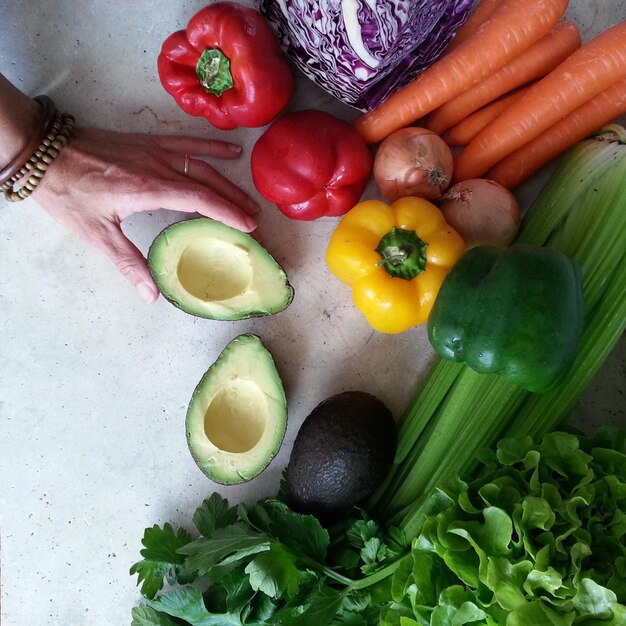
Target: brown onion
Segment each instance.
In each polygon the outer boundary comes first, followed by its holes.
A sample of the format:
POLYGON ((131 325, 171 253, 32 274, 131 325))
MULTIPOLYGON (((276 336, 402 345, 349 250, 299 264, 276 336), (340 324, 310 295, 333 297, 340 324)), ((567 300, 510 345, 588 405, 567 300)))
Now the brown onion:
POLYGON ((445 193, 439 206, 447 221, 463 238, 468 248, 480 245, 506 246, 513 240, 519 228, 520 221, 519 206, 515 197, 510 191, 494 181, 485 179, 470 179, 456 184, 445 193))
POLYGON ((390 201, 407 196, 417 196, 430 200, 438 200, 450 183, 453 167, 453 158, 450 148, 438 135, 427 129, 416 127, 407 127, 393 133, 381 143, 375 156, 373 172, 375 180, 383 196, 390 201))

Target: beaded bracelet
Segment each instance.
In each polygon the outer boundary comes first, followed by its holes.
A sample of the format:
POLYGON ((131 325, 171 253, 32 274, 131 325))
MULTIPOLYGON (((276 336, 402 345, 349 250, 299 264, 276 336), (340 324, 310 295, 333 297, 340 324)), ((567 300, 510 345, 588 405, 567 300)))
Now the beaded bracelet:
POLYGON ((32 149, 33 141, 1 172, 5 175, 0 188, 4 193, 5 199, 11 202, 23 200, 30 196, 42 179, 50 165, 67 144, 73 132, 75 120, 71 115, 58 113, 51 99, 46 96, 39 96, 35 98, 42 106, 42 125, 36 136, 39 141, 34 150, 32 149), (14 189, 15 184, 28 175, 28 179, 19 189, 14 189), (25 152, 30 155, 27 161, 23 161, 25 152))

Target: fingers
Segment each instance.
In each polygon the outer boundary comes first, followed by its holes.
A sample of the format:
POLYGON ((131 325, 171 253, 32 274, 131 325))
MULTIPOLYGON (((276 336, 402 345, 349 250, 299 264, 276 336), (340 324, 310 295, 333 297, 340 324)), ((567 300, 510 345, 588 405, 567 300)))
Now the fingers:
POLYGON ((165 154, 164 159, 173 169, 188 180, 197 182, 206 187, 229 203, 241 209, 249 215, 256 215, 260 210, 260 206, 241 189, 209 164, 199 159, 193 159, 188 155, 183 156, 170 154, 165 154))
POLYGON ((116 147, 141 148, 158 148, 172 154, 188 154, 192 156, 205 156, 223 159, 235 159, 239 157, 242 151, 241 146, 225 141, 182 135, 151 135, 140 133, 127 133, 111 131, 97 128, 82 128, 80 132, 87 132, 91 140, 97 140, 116 147))
MULTIPOLYGON (((241 189, 207 163, 203 161, 195 159, 189 159, 187 175, 189 178, 207 186, 227 200, 241 208, 250 215, 256 215, 260 210, 260 206, 241 189)), ((183 174, 184 172, 184 160, 183 162, 183 174)))
POLYGON ((247 232, 253 231, 256 227, 256 220, 243 211, 240 207, 211 189, 200 183, 181 177, 186 186, 180 185, 174 189, 165 186, 156 195, 155 200, 159 207, 166 209, 190 213, 196 212, 204 216, 218 220, 234 228, 247 232))
POLYGON ((152 135, 148 137, 152 142, 164 150, 171 153, 183 155, 198 156, 206 156, 224 159, 235 159, 239 157, 242 151, 241 146, 231 143, 223 141, 187 136, 176 136, 152 135))
POLYGON ((98 235, 98 239, 92 238, 90 242, 105 253, 113 262, 121 274, 136 287, 141 297, 148 303, 153 303, 158 299, 159 293, 149 272, 146 260, 139 250, 123 233, 119 225, 111 223, 107 223, 98 235))

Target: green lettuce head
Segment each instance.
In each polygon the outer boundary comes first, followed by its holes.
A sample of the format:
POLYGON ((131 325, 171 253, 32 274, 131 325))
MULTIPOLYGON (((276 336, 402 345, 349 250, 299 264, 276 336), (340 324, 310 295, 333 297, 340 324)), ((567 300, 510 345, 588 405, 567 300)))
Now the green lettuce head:
POLYGON ((418 623, 436 626, 459 626, 463 624, 500 624, 508 626, 577 625, 619 626, 626 622, 626 431, 604 430, 592 440, 563 432, 547 434, 539 445, 528 438, 502 440, 496 450, 483 452, 481 468, 470 482, 456 481, 437 492, 431 499, 430 512, 413 547, 413 568, 402 587, 418 623))

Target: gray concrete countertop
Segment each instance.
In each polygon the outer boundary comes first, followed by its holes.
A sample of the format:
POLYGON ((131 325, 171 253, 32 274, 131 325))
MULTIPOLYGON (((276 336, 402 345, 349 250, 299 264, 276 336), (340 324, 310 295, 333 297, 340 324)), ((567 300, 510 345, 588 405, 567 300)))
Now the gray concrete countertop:
MULTIPOLYGON (((167 522, 189 526, 193 510, 215 489, 235 503, 274 494, 295 435, 304 417, 323 399, 342 390, 361 389, 377 394, 398 417, 434 358, 423 327, 393 337, 374 333, 352 305, 348 289, 329 275, 324 262, 325 247, 337 220, 302 223, 289 220, 265 202, 259 228, 266 246, 286 269, 297 295, 285 312, 268 318, 236 322, 217 322, 189 317, 162 299, 146 306, 101 253, 84 245, 31 201, 10 205, 0 200, 0 339, 2 350, 0 413, 1 614, 3 626, 129 625, 131 609, 141 598, 128 569, 138 559, 144 527, 167 522), (185 446, 184 413, 195 385, 231 338, 248 331, 259 334, 273 353, 290 402, 288 433, 280 452, 267 470, 250 484, 230 488, 214 486, 197 468, 185 446)), ((257 198, 249 172, 249 152, 262 130, 215 131, 203 120, 186 116, 159 84, 155 62, 163 39, 182 27, 208 0, 122 2, 98 0, 0 0, 0 70, 28 94, 49 93, 61 110, 75 113, 78 124, 154 133, 187 133, 225 138, 243 144, 243 157, 236 163, 214 162, 219 169, 257 198)), ((602 423, 624 424, 625 353, 623 340, 577 407, 573 420, 591 429, 602 423)), ((572 0, 568 15, 582 26, 584 40, 626 16, 623 0, 572 0)), ((144 253, 163 227, 186 216, 157 210, 133 216, 124 223, 125 231, 144 253)), ((350 120, 355 114, 302 77, 289 109, 320 108, 350 120)), ((526 204, 546 176, 542 174, 525 186, 519 194, 526 204)))

